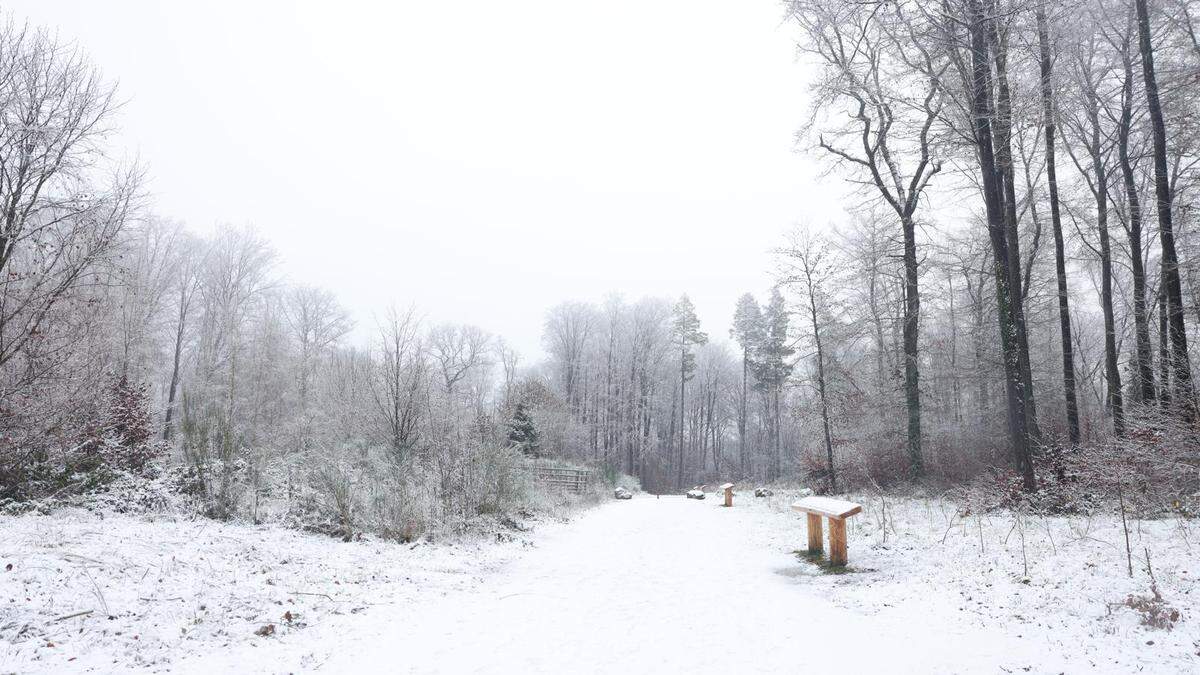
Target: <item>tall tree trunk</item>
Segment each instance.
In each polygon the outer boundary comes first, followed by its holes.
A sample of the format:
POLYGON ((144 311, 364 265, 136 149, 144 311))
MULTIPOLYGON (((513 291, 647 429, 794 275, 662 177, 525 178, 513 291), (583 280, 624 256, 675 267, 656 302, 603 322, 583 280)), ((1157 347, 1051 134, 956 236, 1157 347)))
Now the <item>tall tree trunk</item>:
POLYGON ((990 241, 992 245, 999 328, 1005 373, 1008 427, 1015 462, 1022 473, 1025 490, 1036 490, 1036 482, 1031 457, 1022 369, 1016 323, 1012 303, 1014 296, 1019 294, 1019 286, 1014 288, 1011 283, 1009 251, 1006 235, 1006 222, 994 149, 991 122, 992 116, 991 75, 988 46, 991 21, 985 14, 980 0, 967 0, 969 12, 968 27, 970 35, 972 62, 971 94, 974 138, 978 152, 990 241))
POLYGON ((1169 313, 1164 281, 1166 276, 1160 263, 1160 281, 1157 300, 1159 316, 1159 381, 1158 400, 1161 407, 1169 408, 1171 400, 1170 387, 1171 357, 1169 335, 1169 313))
MULTIPOLYGON (((910 471, 914 477, 923 476, 924 470, 921 443, 921 409, 919 383, 918 346, 920 303, 918 285, 918 268, 915 238, 915 222, 906 216, 903 220, 905 281, 903 338, 905 361, 905 393, 907 413, 907 438, 910 471)), ((826 443, 829 450, 830 468, 832 473, 832 450, 829 446, 828 423, 826 419, 826 443)), ((823 413, 825 404, 822 384, 822 399, 823 413)), ((816 319, 814 306, 814 332, 816 319)), ((823 371, 823 364, 819 364, 819 369, 823 371)))
POLYGON ((1124 433, 1124 418, 1123 395, 1116 344, 1116 333, 1113 303, 1111 249, 1108 228, 1108 176, 1103 162, 1100 136, 1099 103, 1096 91, 1093 87, 1088 95, 1087 112, 1091 129, 1090 151, 1095 182, 1093 188, 1096 204, 1097 228, 1099 237, 1101 270, 1101 304, 1104 326, 1106 403, 1112 416, 1114 433, 1120 438, 1124 433))
POLYGON ((1062 368, 1069 443, 1074 447, 1080 442, 1080 429, 1076 389, 1068 287, 1065 263, 1065 255, 1058 185, 1056 173, 1056 121, 1053 99, 1053 61, 1050 48, 1048 22, 1040 4, 1036 14, 1038 30, 1041 82, 1041 95, 1045 141, 1045 155, 1048 183, 1048 192, 1055 249, 1056 274, 1062 351, 1062 368))
POLYGON ((742 388, 740 394, 740 404, 738 428, 739 438, 740 472, 743 478, 748 476, 748 463, 747 459, 746 434, 748 421, 747 414, 747 397, 749 362, 748 350, 743 349, 743 369, 742 388))
MULTIPOLYGON (((820 332, 812 278, 810 274, 808 280, 809 302, 813 332, 816 349, 818 384, 818 391, 820 399, 824 443, 827 457, 827 469, 830 481, 830 492, 835 494, 837 490, 836 471, 834 461, 831 437, 824 365, 823 348, 820 332)), ((911 430, 911 412, 910 414, 910 432, 911 430)), ((919 432, 919 416, 918 418, 918 434, 919 432)), ((906 328, 906 342, 908 337, 906 328)))
POLYGON ((781 447, 782 426, 781 421, 781 394, 783 383, 779 381, 775 386, 773 399, 774 409, 774 447, 773 451, 774 471, 774 476, 777 480, 782 474, 781 447))
POLYGON ((1178 262, 1173 228, 1172 197, 1168 170, 1166 133, 1154 64, 1154 53, 1148 9, 1146 0, 1134 0, 1138 19, 1139 40, 1148 111, 1152 132, 1156 199, 1163 267, 1163 283, 1166 293, 1168 321, 1175 392, 1173 397, 1187 421, 1193 420, 1195 413, 1195 400, 1189 359, 1178 262))
POLYGON ((984 358, 984 288, 986 276, 986 260, 978 272, 978 288, 972 283, 971 270, 964 269, 964 277, 967 283, 968 292, 972 299, 973 344, 974 366, 974 377, 976 384, 976 410, 979 416, 978 420, 981 428, 986 427, 987 415, 990 409, 989 378, 987 377, 984 358))
POLYGON ((1001 35, 999 25, 994 17, 988 20, 990 27, 987 34, 993 53, 996 82, 995 122, 993 148, 999 186, 998 193, 1003 209, 1010 294, 1010 304, 1021 386, 1023 390, 1023 406, 1027 436, 1034 444, 1041 438, 1037 423, 1035 400, 1025 318, 1018 221, 1016 207, 1014 166, 1011 150, 1011 133, 1012 123, 1011 96, 1007 72, 1007 38, 1001 35))
POLYGON ((679 429, 678 476, 679 487, 683 488, 684 468, 684 462, 686 441, 685 430, 685 396, 686 374, 686 349, 681 358, 680 381, 679 429))
POLYGON ((950 363, 952 383, 953 411, 953 421, 957 424, 962 422, 961 407, 962 394, 958 366, 957 348, 958 344, 958 333, 954 299, 953 274, 948 274, 949 317, 951 333, 950 340, 950 363))
POLYGON ((187 304, 181 297, 180 309, 176 331, 173 358, 172 373, 168 389, 168 398, 164 418, 163 439, 169 441, 172 435, 175 404, 177 391, 180 379, 181 361, 186 326, 187 312, 187 304))
MULTIPOLYGON (((680 489, 683 485, 683 479, 682 464, 680 463, 673 467, 669 465, 675 463, 678 456, 674 449, 674 445, 676 434, 676 422, 677 424, 676 407, 677 402, 673 394, 672 399, 672 406, 670 418, 670 424, 668 432, 668 454, 666 459, 668 463, 667 467, 668 473, 672 467, 676 469, 676 483, 675 488, 680 489)), ((669 480, 669 472, 664 481, 669 480)))
POLYGON ((1152 364, 1152 355, 1147 314, 1146 285, 1143 255, 1142 217, 1139 192, 1136 184, 1134 168, 1129 153, 1129 145, 1132 122, 1133 72, 1133 61, 1129 46, 1128 33, 1122 51, 1124 74, 1121 116, 1118 139, 1118 155, 1129 214, 1128 223, 1128 236, 1130 248, 1136 347, 1135 354, 1136 361, 1134 394, 1138 402, 1153 402, 1155 398, 1155 388, 1152 364))

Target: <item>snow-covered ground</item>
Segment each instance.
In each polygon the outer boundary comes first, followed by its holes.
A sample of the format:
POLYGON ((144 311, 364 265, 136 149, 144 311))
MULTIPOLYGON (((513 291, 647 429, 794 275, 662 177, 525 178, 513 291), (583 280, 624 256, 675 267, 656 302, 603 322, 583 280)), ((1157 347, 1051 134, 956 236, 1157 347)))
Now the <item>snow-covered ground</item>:
POLYGON ((831 575, 793 552, 805 545, 804 521, 787 509, 791 494, 759 499, 741 493, 730 510, 718 501, 646 496, 608 503, 563 526, 554 524, 504 543, 406 546, 372 542, 343 543, 273 528, 88 516, 77 512, 0 520, 0 566, 12 562, 13 570, 0 573, 1 671, 115 670, 135 664, 181 672, 650 673, 690 670, 765 673, 834 670, 847 672, 1195 672, 1200 668, 1200 557, 1200 541, 1185 522, 1130 522, 1134 575, 1130 579, 1119 518, 1017 519, 1004 513, 958 518, 950 505, 935 501, 888 500, 886 541, 879 498, 864 498, 865 512, 850 522, 850 572, 831 575), (1128 596, 1151 593, 1144 557, 1147 547, 1159 592, 1181 616, 1172 631, 1143 627, 1138 612, 1123 604, 1128 596), (54 621, 58 617, 89 609, 92 615, 54 621), (268 624, 276 628, 270 637, 254 634, 268 624))
MULTIPOLYGON (((225 524, 212 521, 97 514, 66 509, 47 516, 0 517, 0 672, 111 672, 139 666, 152 673, 185 666, 206 672, 280 672, 275 660, 255 657, 266 646, 296 654, 287 669, 313 669, 347 636, 379 626, 372 614, 378 608, 403 606, 419 597, 468 592, 529 544, 528 534, 500 529, 494 534, 434 545, 360 541, 350 543, 273 526, 225 524), (214 655, 235 654, 212 671, 214 655)), ((544 523, 538 530, 553 530, 557 523, 544 523)))

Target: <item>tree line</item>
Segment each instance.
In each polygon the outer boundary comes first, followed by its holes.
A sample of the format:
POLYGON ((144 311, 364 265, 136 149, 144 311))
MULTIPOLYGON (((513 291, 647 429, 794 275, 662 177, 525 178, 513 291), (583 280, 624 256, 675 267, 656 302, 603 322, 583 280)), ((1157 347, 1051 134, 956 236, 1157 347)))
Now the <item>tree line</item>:
POLYGON ((366 526, 398 536, 512 504, 521 488, 519 463, 540 457, 587 464, 613 478, 624 472, 659 492, 719 480, 802 480, 824 491, 910 480, 960 482, 1001 469, 1001 480, 1026 491, 1061 484, 1098 456, 1171 476, 1194 466, 1196 407, 1188 339, 1200 319, 1192 203, 1196 182, 1195 90, 1200 63, 1191 1, 1098 0, 1069 5, 1018 0, 785 2, 809 73, 813 106, 800 138, 854 196, 841 223, 801 225, 776 248, 765 292, 744 295, 728 310, 729 328, 702 324, 689 297, 563 303, 548 310, 543 329, 546 359, 528 363, 499 337, 466 323, 428 323, 416 309, 383 308, 356 340, 350 315, 329 291, 282 279, 273 248, 250 228, 223 227, 203 238, 153 211, 142 190, 142 169, 116 160, 107 139, 116 122, 116 91, 82 52, 46 31, 7 21, 0 28, 0 496, 14 504, 80 486, 82 476, 152 473, 166 456, 171 470, 160 476, 216 517, 287 518, 303 526, 342 532, 366 526))
POLYGON ((143 171, 118 160, 108 138, 118 121, 117 90, 77 46, 61 42, 54 32, 7 19, 0 26, 0 507, 17 511, 35 507, 38 500, 104 489, 129 479, 188 496, 197 510, 216 518, 282 519, 302 527, 346 534, 367 529, 406 539, 435 524, 461 523, 479 514, 510 508, 530 494, 519 445, 510 442, 518 356, 500 338, 467 323, 430 323, 415 309, 381 308, 359 340, 349 338, 355 322, 330 291, 282 278, 274 249, 250 227, 223 226, 205 237, 155 213, 143 190, 143 171))
MULTIPOLYGON (((679 333, 670 359, 671 323, 660 306, 662 364, 673 363, 674 385, 663 364, 654 385, 640 384, 635 350, 626 344, 624 309, 592 308, 593 351, 562 348, 558 330, 548 330, 556 367, 596 389, 577 396, 589 412, 580 422, 618 428, 592 445, 602 457, 624 442, 626 471, 649 465, 673 487, 722 474, 767 479, 800 474, 835 488, 840 463, 853 480, 963 479, 1004 466, 1026 492, 1060 481, 1115 445, 1128 457, 1193 452, 1196 405, 1188 338, 1199 319, 1192 199, 1197 180, 1194 112, 1200 64, 1193 1, 1095 0, 1063 4, 1020 0, 951 0, 935 3, 900 0, 784 2, 811 80, 812 108, 800 138, 854 196, 844 220, 830 228, 803 226, 779 247, 767 309, 746 297, 735 309, 734 346, 700 346, 699 382, 691 385, 688 340, 679 333), (619 423, 630 409, 642 425, 619 423)), ((1172 471, 1185 474, 1194 456, 1172 471)))

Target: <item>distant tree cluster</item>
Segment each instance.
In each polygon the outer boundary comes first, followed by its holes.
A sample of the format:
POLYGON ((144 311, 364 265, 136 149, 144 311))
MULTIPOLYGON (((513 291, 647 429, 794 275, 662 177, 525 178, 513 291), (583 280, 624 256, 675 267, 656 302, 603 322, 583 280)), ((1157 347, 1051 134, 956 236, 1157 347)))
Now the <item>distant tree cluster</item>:
POLYGON ((555 453, 617 469, 638 477, 645 488, 666 491, 725 476, 757 477, 768 481, 783 477, 785 389, 793 364, 788 311, 782 294, 776 289, 765 308, 748 294, 739 301, 733 334, 742 352, 736 355, 725 341, 710 342, 687 295, 674 302, 650 297, 631 304, 614 295, 601 306, 568 301, 549 310, 543 339, 549 356, 543 378, 553 395, 534 413, 569 419, 574 430, 556 439, 549 449, 555 453))
POLYGON ((273 248, 250 228, 224 227, 198 238, 179 223, 154 215, 141 198, 139 170, 111 161, 107 138, 115 123, 115 90, 79 50, 44 30, 9 22, 0 25, 0 505, 16 508, 32 500, 87 491, 123 475, 161 480, 192 497, 198 510, 217 518, 285 519, 300 526, 341 533, 370 529, 401 538, 413 536, 432 523, 455 522, 509 506, 526 487, 518 465, 525 455, 538 455, 537 433, 520 406, 511 405, 517 357, 503 342, 479 328, 463 324, 425 325, 414 310, 382 312, 369 345, 348 343, 353 322, 333 293, 280 278, 273 248), (496 381, 496 364, 504 365, 503 389, 496 381), (509 439, 510 418, 523 435, 509 439))

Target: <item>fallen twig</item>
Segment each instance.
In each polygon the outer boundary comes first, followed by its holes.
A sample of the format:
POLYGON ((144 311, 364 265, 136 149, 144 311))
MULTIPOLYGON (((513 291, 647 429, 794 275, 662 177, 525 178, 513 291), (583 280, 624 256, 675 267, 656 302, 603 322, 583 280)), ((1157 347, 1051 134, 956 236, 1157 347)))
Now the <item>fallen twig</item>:
POLYGON ((316 593, 306 592, 292 591, 291 593, 294 595, 310 596, 323 597, 331 601, 339 602, 328 595, 323 593, 316 593))
POLYGON ((92 614, 94 611, 92 608, 87 610, 81 611, 66 615, 58 617, 52 620, 51 623, 57 622, 69 619, 92 614))

